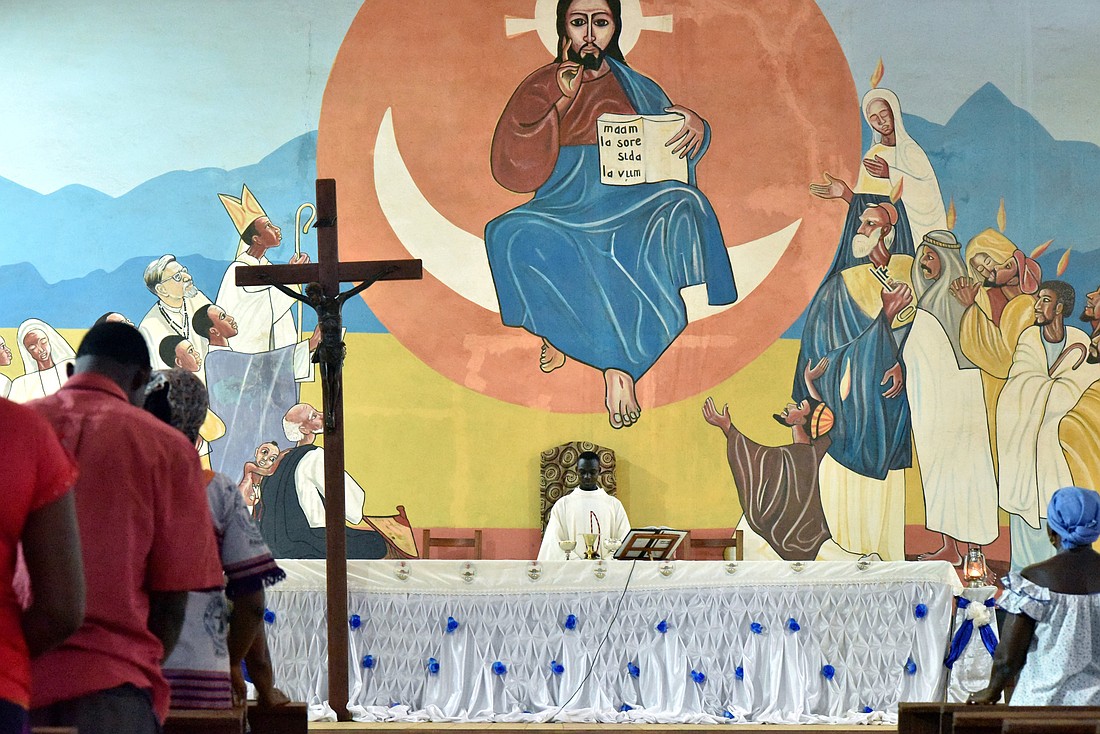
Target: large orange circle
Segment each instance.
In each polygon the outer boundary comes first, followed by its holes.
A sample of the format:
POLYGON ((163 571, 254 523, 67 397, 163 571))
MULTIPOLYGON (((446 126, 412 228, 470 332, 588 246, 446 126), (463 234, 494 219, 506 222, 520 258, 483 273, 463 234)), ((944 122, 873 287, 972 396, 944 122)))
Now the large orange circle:
MULTIPOLYGON (((706 390, 738 371, 777 339, 803 311, 832 259, 843 218, 842 205, 810 197, 807 184, 825 171, 851 179, 859 159, 860 123, 855 87, 840 45, 814 0, 739 0, 735 3, 647 0, 641 5, 646 16, 673 15, 673 33, 644 31, 626 60, 632 67, 660 83, 673 102, 697 110, 713 127, 712 145, 699 167, 699 183, 717 212, 728 245, 747 242, 802 220, 798 233, 770 277, 733 309, 690 325, 637 385, 643 407, 671 403, 706 390)), ((342 44, 326 88, 320 122, 317 161, 319 175, 337 179, 342 259, 380 259, 409 257, 379 207, 373 172, 373 146, 384 112, 391 107, 397 142, 409 171, 428 202, 455 225, 480 237, 487 221, 527 199, 500 188, 489 171, 489 149, 497 118, 516 86, 528 73, 552 60, 534 32, 506 38, 504 18, 518 16, 525 3, 515 0, 441 3, 436 0, 368 0, 360 10, 342 44)), ((539 338, 502 325, 499 315, 472 304, 427 273, 422 283, 378 284, 367 292, 367 302, 386 328, 418 358, 453 381, 501 400, 558 412, 602 411, 603 379, 595 369, 572 362, 548 376, 538 371, 539 338)))

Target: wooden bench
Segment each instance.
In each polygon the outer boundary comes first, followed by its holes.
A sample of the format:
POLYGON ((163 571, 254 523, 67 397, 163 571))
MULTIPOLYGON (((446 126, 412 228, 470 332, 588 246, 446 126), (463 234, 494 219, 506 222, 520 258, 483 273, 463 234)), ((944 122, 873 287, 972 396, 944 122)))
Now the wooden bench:
POLYGON ((308 715, 306 703, 294 702, 285 705, 269 708, 261 708, 251 704, 248 709, 248 721, 251 731, 255 734, 306 734, 308 727, 308 715))
POLYGON ((170 709, 163 730, 164 734, 243 734, 245 730, 245 709, 241 708, 218 710, 178 709, 170 709))
MULTIPOLYGON (((1002 734, 1006 723, 1014 724, 1030 721, 1088 724, 1096 725, 1100 720, 1100 708, 1088 707, 1046 707, 997 705, 993 706, 975 706, 963 704, 931 703, 901 703, 899 709, 898 734, 1002 734)), ((1026 727, 1011 730, 1017 732, 1027 731, 1026 727)))
POLYGON ((1068 719, 1021 718, 1017 720, 1005 720, 1001 730, 1001 734, 1100 734, 1100 722, 1068 719))

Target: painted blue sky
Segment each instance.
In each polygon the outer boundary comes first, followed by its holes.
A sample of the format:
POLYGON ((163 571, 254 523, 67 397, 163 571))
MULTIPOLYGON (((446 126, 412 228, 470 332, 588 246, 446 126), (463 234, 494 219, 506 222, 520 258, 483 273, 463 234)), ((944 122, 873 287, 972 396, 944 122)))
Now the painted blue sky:
MULTIPOLYGON (((327 0, 305 3, 292 0, 110 0, 39 0, 0 3, 4 43, 0 45, 0 82, 9 102, 0 130, 0 176, 44 194, 75 183, 117 196, 164 172, 209 167, 229 169, 253 163, 296 136, 316 128, 328 69, 362 0, 327 0)), ((1099 143, 1100 69, 1100 4, 1090 0, 818 0, 847 53, 858 88, 863 90, 879 55, 887 65, 886 84, 900 93, 905 110, 942 124, 984 82, 993 82, 1016 104, 1030 111, 1055 138, 1099 143)), ((530 16, 535 0, 515 0, 515 15, 530 16)))

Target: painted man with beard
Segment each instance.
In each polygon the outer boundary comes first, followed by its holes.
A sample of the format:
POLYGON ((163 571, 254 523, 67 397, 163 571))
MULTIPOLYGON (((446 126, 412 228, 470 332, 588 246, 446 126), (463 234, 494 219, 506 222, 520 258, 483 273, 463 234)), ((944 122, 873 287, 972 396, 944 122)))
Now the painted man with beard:
MULTIPOLYGON (((277 455, 265 468, 270 469, 270 475, 263 479, 259 504, 254 510, 264 539, 276 557, 298 559, 326 557, 324 449, 314 442, 323 430, 323 414, 309 404, 301 403, 289 408, 283 419, 284 434, 296 446, 277 455)), ((387 543, 378 532, 363 527, 365 492, 345 471, 345 523, 357 527, 345 527, 347 557, 357 559, 382 559, 387 553, 387 543)))
POLYGON ((518 193, 535 193, 531 200, 491 221, 486 228, 486 245, 504 325, 523 328, 542 339, 540 369, 549 374, 571 358, 602 371, 605 381, 605 406, 614 429, 634 424, 641 413, 634 386, 687 325, 686 308, 678 291, 687 286, 706 283, 710 305, 731 304, 737 295, 719 222, 707 198, 695 187, 695 166, 709 144, 709 127, 696 112, 671 102, 659 85, 627 66, 618 43, 622 29, 621 0, 559 0, 557 7, 558 59, 530 74, 513 94, 496 127, 491 154, 492 174, 503 187, 518 193), (688 160, 688 183, 669 181, 622 186, 602 185, 597 140, 597 120, 604 113, 656 115, 676 112, 684 117, 682 128, 667 143, 673 153, 688 160))
MULTIPOLYGON (((1068 464, 1075 486, 1096 490, 1100 490, 1100 382, 1093 382, 1084 392, 1081 398, 1062 420, 1059 425, 1059 439, 1068 464)), ((1089 326, 1090 339, 1085 362, 1090 365, 1100 364, 1100 286, 1086 296, 1085 303, 1080 319, 1089 326)))
POLYGON ((918 309, 903 350, 913 431, 925 500, 926 528, 941 534, 942 544, 937 550, 921 555, 919 560, 947 560, 958 566, 966 552, 966 544, 986 545, 998 537, 997 488, 982 389, 981 372, 962 352, 959 335, 964 306, 949 292, 953 282, 967 273, 958 239, 949 230, 934 230, 925 235, 918 251, 912 280, 918 309))
MULTIPOLYGON (((808 307, 802 339, 799 365, 827 357, 832 368, 816 383, 825 403, 837 414, 828 454, 821 462, 821 501, 834 539, 844 549, 858 554, 877 553, 885 560, 904 560, 904 469, 911 465, 910 411, 905 393, 905 378, 899 354, 913 316, 911 278, 913 256, 894 250, 899 213, 889 202, 867 204, 859 216, 859 227, 838 250, 832 268, 808 307)), ((796 405, 810 395, 801 378, 792 393, 796 405)))
POLYGON ((195 310, 211 302, 196 286, 188 270, 171 254, 165 254, 148 265, 144 272, 144 280, 147 287, 158 299, 142 319, 138 327, 145 338, 156 369, 170 369, 176 366, 173 361, 165 362, 161 356, 160 345, 167 335, 175 335, 192 342, 200 351, 200 358, 206 354, 201 345, 193 336, 192 320, 195 310))
POLYGON ((1089 335, 1065 323, 1065 317, 1072 312, 1075 296, 1073 288, 1062 281, 1045 281, 1039 285, 1033 312, 1034 324, 1021 334, 997 408, 1000 505, 1009 512, 1013 570, 1017 570, 1050 557, 1054 553, 1048 541, 1044 519, 1049 501, 1055 490, 1073 484, 1069 466, 1059 440, 1059 423, 1079 401, 1085 391, 1100 375, 1100 367, 1086 363, 1089 335))

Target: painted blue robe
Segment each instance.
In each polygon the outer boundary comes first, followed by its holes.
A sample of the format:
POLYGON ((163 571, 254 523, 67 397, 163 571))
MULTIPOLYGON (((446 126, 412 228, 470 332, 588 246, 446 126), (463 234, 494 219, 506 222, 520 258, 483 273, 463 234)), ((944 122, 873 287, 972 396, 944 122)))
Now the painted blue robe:
MULTIPOLYGON (((912 464, 911 417, 905 390, 892 399, 881 396, 890 385, 880 385, 885 372, 899 361, 900 348, 907 328, 894 332, 881 312, 873 319, 863 312, 848 292, 842 274, 848 268, 872 265, 869 257, 856 258, 851 251, 851 242, 860 225, 860 216, 868 204, 889 200, 885 195, 854 194, 834 261, 825 279, 808 307, 792 393, 797 403, 809 396, 802 373, 808 361, 829 357, 829 369, 816 383, 819 392, 836 417, 829 454, 840 464, 861 475, 884 480, 889 470, 907 468, 912 464), (849 396, 842 401, 840 387, 846 364, 851 366, 851 384, 849 396)), ((899 201, 896 205, 899 215, 891 254, 914 256, 914 246, 903 203, 899 201)))
MULTIPOLYGON (((561 145, 553 172, 530 201, 487 223, 485 239, 503 323, 542 336, 567 356, 601 370, 616 368, 640 379, 687 325, 686 310, 679 292, 682 287, 706 283, 709 303, 716 305, 734 303, 737 293, 719 222, 708 200, 695 186, 695 168, 711 138, 708 125, 703 147, 689 163, 689 184, 673 181, 625 186, 602 185, 597 145, 561 145)), ((634 109, 641 114, 663 114, 671 103, 658 84, 610 58, 611 69, 634 109)))

